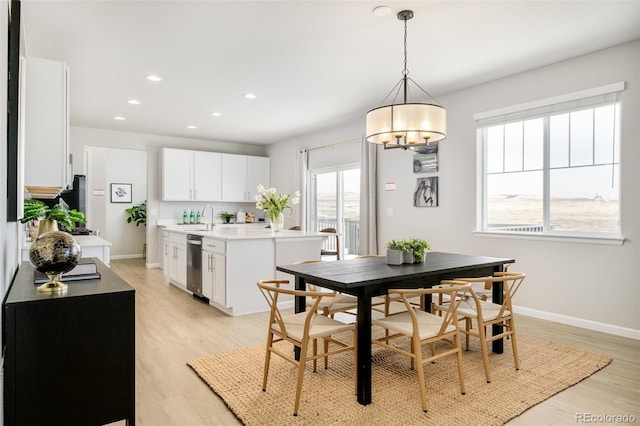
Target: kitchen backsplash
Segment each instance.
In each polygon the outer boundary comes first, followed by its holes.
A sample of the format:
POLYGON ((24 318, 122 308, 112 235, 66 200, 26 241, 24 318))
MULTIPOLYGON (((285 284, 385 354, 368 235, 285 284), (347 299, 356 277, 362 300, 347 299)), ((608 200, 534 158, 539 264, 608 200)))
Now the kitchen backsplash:
MULTIPOLYGON (((204 203, 203 202, 159 202, 158 223, 182 223, 183 217, 183 211, 190 210, 194 212, 198 211, 202 214, 204 207, 208 204, 212 205, 214 209, 215 219, 215 223, 222 223, 219 214, 222 212, 229 212, 235 215, 241 210, 246 213, 253 213, 256 223, 261 218, 265 218, 265 221, 268 221, 268 217, 265 212, 255 208, 255 203, 241 203, 215 202, 204 203)), ((200 221, 203 223, 210 223, 210 207, 206 212, 207 216, 200 221)))

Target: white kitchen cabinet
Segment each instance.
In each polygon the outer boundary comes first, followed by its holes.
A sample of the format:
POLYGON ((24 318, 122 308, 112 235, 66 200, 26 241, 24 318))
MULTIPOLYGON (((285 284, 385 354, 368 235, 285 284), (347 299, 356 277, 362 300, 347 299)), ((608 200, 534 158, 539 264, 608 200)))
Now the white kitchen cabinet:
POLYGON ((221 185, 221 153, 198 151, 162 148, 162 201, 220 201, 221 185))
POLYGON ((186 261, 186 234, 182 233, 165 231, 164 245, 165 253, 165 274, 168 276, 169 282, 186 291, 187 262, 186 261))
POLYGON ((34 197, 43 197, 47 194, 55 195, 70 186, 73 180, 72 163, 69 146, 69 71, 65 63, 40 58, 28 57, 23 60, 24 69, 22 91, 22 100, 24 107, 24 153, 25 157, 24 184, 30 194, 34 197))
POLYGON ((203 260, 202 264, 203 272, 203 295, 209 299, 211 305, 227 308, 226 287, 226 244, 223 240, 209 239, 205 238, 203 241, 203 260))
POLYGON ((232 154, 222 154, 222 201, 235 202, 241 202, 254 201, 257 193, 257 187, 260 183, 267 189, 270 185, 270 159, 267 157, 261 157, 232 154))

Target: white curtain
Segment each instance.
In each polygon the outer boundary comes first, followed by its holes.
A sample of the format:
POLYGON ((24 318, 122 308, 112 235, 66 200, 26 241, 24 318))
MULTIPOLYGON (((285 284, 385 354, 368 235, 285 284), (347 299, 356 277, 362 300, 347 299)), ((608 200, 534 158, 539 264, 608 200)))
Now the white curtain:
POLYGON ((302 230, 307 230, 307 216, 306 214, 308 202, 307 180, 308 168, 308 152, 305 148, 297 151, 296 156, 296 187, 300 192, 300 202, 298 206, 297 213, 300 225, 302 230))
POLYGON ((377 153, 377 144, 367 143, 363 137, 361 145, 361 180, 360 203, 360 254, 377 254, 377 153))

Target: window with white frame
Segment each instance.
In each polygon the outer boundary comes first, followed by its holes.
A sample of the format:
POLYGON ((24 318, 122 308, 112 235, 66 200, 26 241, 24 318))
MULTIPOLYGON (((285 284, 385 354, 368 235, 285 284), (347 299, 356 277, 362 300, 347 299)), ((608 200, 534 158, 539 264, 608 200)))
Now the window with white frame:
POLYGON ((479 203, 479 230, 512 233, 528 233, 556 235, 619 237, 621 233, 620 214, 620 104, 615 97, 621 83, 600 88, 607 92, 585 98, 555 99, 555 104, 545 100, 526 108, 495 115, 477 115, 481 179, 479 203))

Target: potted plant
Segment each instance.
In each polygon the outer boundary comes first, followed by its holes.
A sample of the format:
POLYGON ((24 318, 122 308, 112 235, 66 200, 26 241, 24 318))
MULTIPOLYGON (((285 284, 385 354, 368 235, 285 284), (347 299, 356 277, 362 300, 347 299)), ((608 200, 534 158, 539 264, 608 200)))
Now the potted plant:
POLYGON ((398 265, 404 263, 420 263, 425 261, 425 250, 430 250, 430 245, 426 240, 415 238, 409 238, 411 239, 399 240, 392 240, 387 243, 387 264, 398 265))
POLYGON ((430 250, 431 248, 429 244, 426 240, 422 239, 414 238, 410 238, 407 243, 412 250, 414 259, 412 263, 420 263, 424 262, 426 255, 426 250, 430 250))
POLYGON ((146 222, 147 210, 146 199, 144 202, 138 205, 135 205, 129 208, 125 209, 125 210, 128 215, 127 219, 127 223, 135 223, 137 227, 141 224, 146 226, 146 222))
POLYGON ((224 211, 226 212, 220 212, 219 217, 222 219, 223 223, 231 223, 231 218, 232 220, 235 216, 235 214, 224 211))
POLYGON ((21 223, 25 223, 36 220, 39 220, 38 236, 46 232, 58 230, 58 224, 59 224, 70 230, 75 228, 77 223, 82 223, 86 222, 84 214, 74 209, 70 209, 67 203, 61 197, 59 202, 51 208, 46 205, 43 201, 34 199, 24 199, 24 216, 19 219, 21 223))
POLYGON ((406 240, 392 240, 387 243, 387 264, 396 265, 400 265, 405 262, 405 253, 409 253, 410 248, 406 240))

